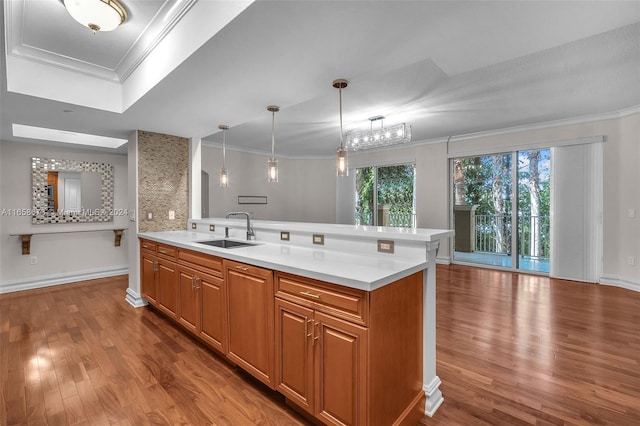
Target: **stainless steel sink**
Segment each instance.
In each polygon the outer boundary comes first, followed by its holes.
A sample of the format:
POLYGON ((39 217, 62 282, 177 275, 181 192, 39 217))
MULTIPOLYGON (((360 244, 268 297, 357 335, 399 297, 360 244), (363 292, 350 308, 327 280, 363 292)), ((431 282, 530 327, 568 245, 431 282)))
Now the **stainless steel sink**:
POLYGON ((200 241, 196 243, 217 247, 224 248, 236 248, 240 247, 253 246, 257 244, 240 241, 228 240, 224 239, 222 240, 200 241))

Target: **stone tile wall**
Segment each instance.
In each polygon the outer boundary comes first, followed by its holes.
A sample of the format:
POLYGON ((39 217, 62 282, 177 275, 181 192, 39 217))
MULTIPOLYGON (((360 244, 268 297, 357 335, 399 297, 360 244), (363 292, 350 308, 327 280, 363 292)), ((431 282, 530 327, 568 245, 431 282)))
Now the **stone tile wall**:
POLYGON ((188 139, 179 137, 143 131, 138 131, 138 206, 139 232, 148 232, 178 230, 186 229, 188 218, 189 150, 188 139), (169 220, 169 211, 175 211, 175 220, 169 220), (152 219, 147 219, 150 212, 154 215, 152 219))

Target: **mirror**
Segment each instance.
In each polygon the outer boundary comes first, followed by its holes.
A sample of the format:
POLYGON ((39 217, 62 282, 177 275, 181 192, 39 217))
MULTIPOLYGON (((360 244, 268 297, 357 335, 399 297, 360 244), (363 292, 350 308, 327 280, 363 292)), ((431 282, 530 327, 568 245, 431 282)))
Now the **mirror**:
POLYGON ((113 166, 105 163, 95 163, 73 160, 59 160, 34 157, 32 161, 32 197, 33 203, 32 224, 68 223, 109 222, 113 221, 113 166))

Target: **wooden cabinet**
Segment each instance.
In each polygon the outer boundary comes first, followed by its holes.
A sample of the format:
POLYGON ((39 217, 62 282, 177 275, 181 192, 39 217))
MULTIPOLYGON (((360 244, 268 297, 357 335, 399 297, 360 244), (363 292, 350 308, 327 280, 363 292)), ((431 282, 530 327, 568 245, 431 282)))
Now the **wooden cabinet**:
POLYGON ((224 280, 222 276, 222 259, 214 256, 187 250, 179 249, 178 254, 178 279, 180 302, 178 320, 185 328, 199 337, 210 346, 224 354, 227 354, 227 312, 225 298, 224 280))
POLYGON ((157 262, 156 257, 141 250, 141 292, 143 297, 152 305, 157 306, 157 288, 156 275, 157 262))
POLYGON ((423 415, 424 395, 422 388, 422 273, 415 274, 371 292, 366 292, 293 275, 277 272, 275 278, 275 293, 276 319, 275 323, 276 355, 275 381, 277 390, 289 400, 325 424, 336 425, 371 425, 416 424, 423 415))
POLYGON ((141 286, 143 297, 207 344, 265 384, 283 394, 289 402, 296 405, 322 423, 332 425, 371 425, 416 424, 423 416, 425 396, 422 390, 422 344, 423 274, 419 272, 369 292, 257 267, 182 248, 141 240, 141 286))
POLYGON ((228 317, 228 358, 267 385, 274 389, 273 373, 274 367, 274 300, 273 277, 272 271, 232 261, 225 260, 224 262, 228 317))
POLYGON ((366 424, 367 360, 366 354, 367 342, 367 328, 344 320, 339 316, 347 316, 356 322, 365 323, 362 313, 367 311, 368 301, 365 292, 338 287, 278 273, 277 277, 276 320, 275 328, 276 338, 276 389, 301 408, 327 424, 348 425, 366 424), (321 311, 333 313, 329 315, 321 311))
POLYGON ((177 292, 175 255, 177 250, 174 247, 168 246, 145 240, 141 240, 141 288, 142 296, 151 304, 157 307, 170 316, 175 318, 177 310, 178 296, 177 292))

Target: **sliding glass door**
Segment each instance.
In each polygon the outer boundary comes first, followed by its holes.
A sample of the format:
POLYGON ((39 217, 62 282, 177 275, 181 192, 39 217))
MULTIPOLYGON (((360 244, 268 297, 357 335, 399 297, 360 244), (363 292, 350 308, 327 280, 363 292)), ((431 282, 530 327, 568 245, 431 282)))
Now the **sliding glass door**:
POLYGON ((452 159, 453 177, 453 220, 455 232, 453 260, 462 263, 474 263, 512 269, 520 269, 548 273, 549 247, 549 233, 550 149, 504 153, 452 159))
POLYGON ((359 225, 389 226, 396 227, 416 227, 415 200, 415 164, 402 164, 390 166, 373 166, 356 169, 356 212, 355 223, 359 225))

